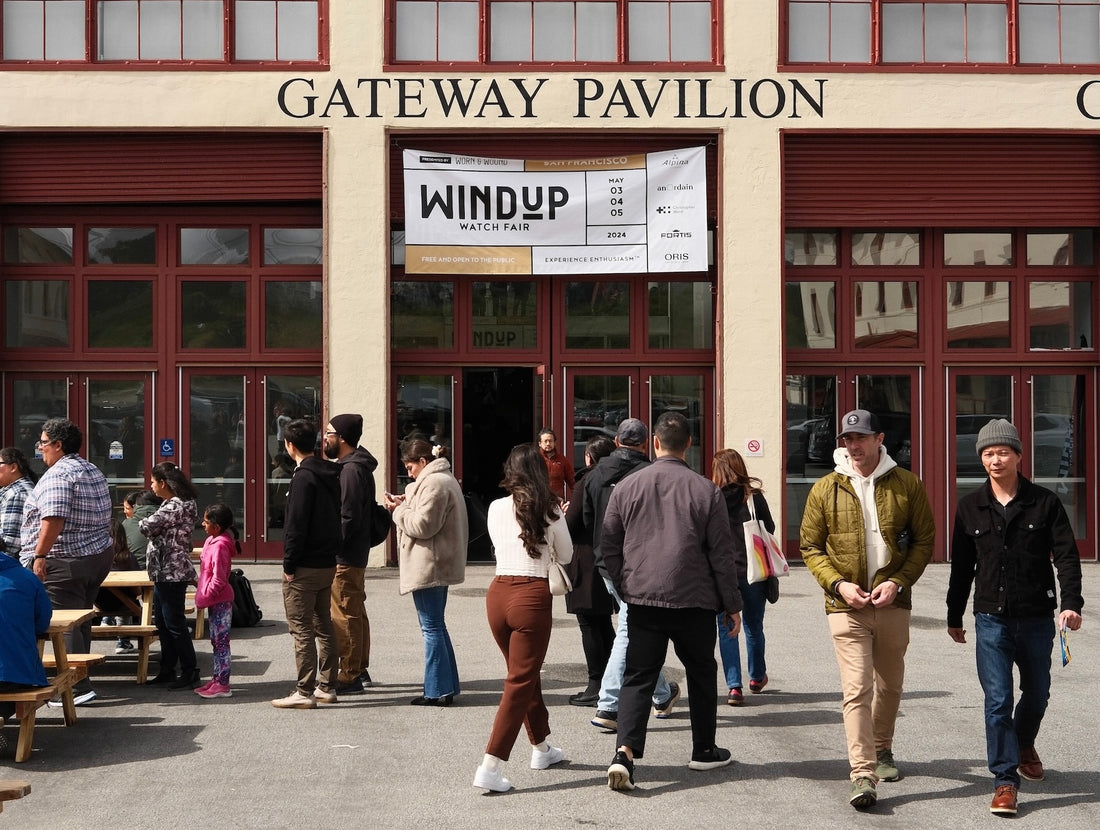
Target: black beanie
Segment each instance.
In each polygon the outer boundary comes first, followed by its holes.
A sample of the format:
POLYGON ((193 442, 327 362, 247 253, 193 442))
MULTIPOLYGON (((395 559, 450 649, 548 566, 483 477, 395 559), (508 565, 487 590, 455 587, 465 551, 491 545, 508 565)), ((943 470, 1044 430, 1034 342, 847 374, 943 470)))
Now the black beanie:
POLYGON ((352 447, 357 447, 363 432, 363 419, 361 415, 355 414, 342 414, 331 417, 330 422, 334 431, 352 447))

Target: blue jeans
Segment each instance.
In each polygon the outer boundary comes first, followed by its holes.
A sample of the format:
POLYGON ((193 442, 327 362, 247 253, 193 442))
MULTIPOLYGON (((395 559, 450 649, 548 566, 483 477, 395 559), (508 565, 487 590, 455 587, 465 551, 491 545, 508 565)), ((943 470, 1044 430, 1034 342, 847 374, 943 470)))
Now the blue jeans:
MULTIPOLYGON (((597 707, 600 712, 618 713, 619 700, 626 664, 626 655, 628 643, 627 614, 628 605, 621 598, 609 579, 603 578, 609 593, 619 605, 617 628, 613 645, 602 680, 600 695, 597 707)), ((663 670, 658 675, 656 686, 652 698, 654 705, 665 705, 671 696, 671 691, 663 670)))
POLYGON ((1049 700, 1051 656, 1056 629, 1053 617, 1014 619, 982 613, 975 615, 977 673, 985 695, 985 721, 988 767, 995 777, 995 786, 1006 784, 1019 786, 1018 766, 1020 749, 1031 749, 1034 745, 1049 700), (1013 664, 1020 669, 1020 698, 1013 713, 1013 664))
POLYGON ((425 648, 424 697, 437 698, 447 695, 457 695, 460 691, 458 670, 454 651, 444 618, 448 592, 448 586, 414 590, 412 594, 421 627, 425 648))
MULTIPOLYGON (((766 606, 766 582, 749 583, 745 580, 739 580, 739 589, 743 600, 742 627, 745 637, 749 678, 758 682, 766 676, 765 641, 763 622, 766 606)), ((728 628, 723 620, 723 614, 717 616, 719 647, 727 689, 742 688, 742 679, 740 653, 738 638, 730 637, 728 628)))

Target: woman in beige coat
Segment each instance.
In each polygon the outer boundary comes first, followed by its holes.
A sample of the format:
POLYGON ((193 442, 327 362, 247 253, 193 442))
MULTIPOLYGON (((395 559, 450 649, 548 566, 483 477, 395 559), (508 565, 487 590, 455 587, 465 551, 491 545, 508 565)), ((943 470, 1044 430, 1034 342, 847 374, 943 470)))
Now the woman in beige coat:
POLYGON ((468 534, 468 521, 464 498, 447 459, 448 449, 418 438, 402 442, 401 459, 412 481, 401 496, 385 495, 385 505, 392 513, 398 534, 399 564, 399 590, 402 595, 412 592, 425 644, 424 694, 411 700, 412 705, 448 706, 460 690, 456 659, 445 621, 448 586, 464 582, 468 534))

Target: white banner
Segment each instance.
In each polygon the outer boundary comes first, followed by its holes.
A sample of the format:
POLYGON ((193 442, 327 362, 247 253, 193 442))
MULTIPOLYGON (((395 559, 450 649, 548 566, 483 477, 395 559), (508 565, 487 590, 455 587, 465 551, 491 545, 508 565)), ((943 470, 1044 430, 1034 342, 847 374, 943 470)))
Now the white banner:
POLYGON ((582 274, 705 271, 707 267, 705 148, 697 147, 642 155, 566 160, 509 160, 411 150, 403 153, 406 226, 406 273, 582 274))

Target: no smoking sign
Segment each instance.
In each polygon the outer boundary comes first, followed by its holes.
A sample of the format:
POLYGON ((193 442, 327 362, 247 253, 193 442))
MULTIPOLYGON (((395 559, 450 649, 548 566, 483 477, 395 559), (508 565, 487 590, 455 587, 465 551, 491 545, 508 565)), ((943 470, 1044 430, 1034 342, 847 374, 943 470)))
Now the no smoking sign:
POLYGON ((748 439, 745 444, 745 457, 763 457, 764 454, 763 443, 762 439, 748 439))

